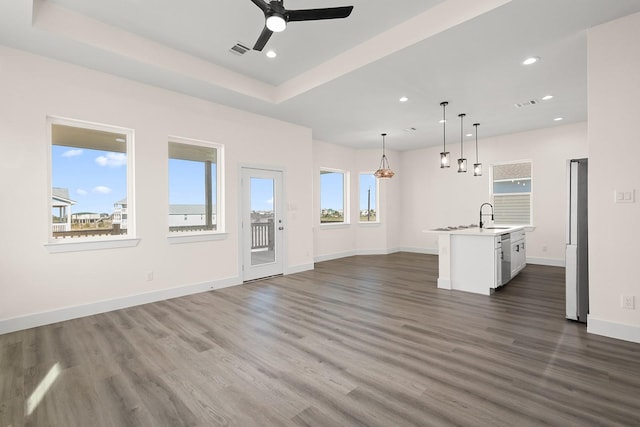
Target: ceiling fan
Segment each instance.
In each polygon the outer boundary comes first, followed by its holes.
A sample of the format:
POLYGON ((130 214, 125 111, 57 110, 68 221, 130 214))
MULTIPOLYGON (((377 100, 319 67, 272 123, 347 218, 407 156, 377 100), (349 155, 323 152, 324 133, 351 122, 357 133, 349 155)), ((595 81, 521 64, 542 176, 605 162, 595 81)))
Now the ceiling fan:
POLYGON ((274 32, 279 32, 284 31, 288 22, 301 21, 320 20, 342 18, 349 17, 354 6, 324 8, 318 9, 288 10, 284 8, 283 0, 271 0, 267 2, 263 0, 250 0, 262 10, 265 16, 265 26, 253 48, 254 50, 261 51, 264 47, 274 32))

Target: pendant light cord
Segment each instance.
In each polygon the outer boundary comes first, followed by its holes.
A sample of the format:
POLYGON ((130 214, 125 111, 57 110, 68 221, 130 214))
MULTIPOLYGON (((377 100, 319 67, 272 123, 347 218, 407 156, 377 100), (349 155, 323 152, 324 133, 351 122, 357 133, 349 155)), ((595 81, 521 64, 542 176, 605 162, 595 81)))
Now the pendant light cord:
POLYGON ((475 139, 476 157, 476 163, 479 163, 478 154, 478 133, 477 135, 479 123, 475 123, 474 125, 475 129, 475 139))
POLYGON ((461 157, 459 158, 463 158, 463 121, 465 115, 467 115, 463 113, 459 114, 459 115, 461 122, 461 157))
POLYGON ((443 152, 446 152, 446 107, 449 103, 445 101, 440 104, 443 108, 443 152))

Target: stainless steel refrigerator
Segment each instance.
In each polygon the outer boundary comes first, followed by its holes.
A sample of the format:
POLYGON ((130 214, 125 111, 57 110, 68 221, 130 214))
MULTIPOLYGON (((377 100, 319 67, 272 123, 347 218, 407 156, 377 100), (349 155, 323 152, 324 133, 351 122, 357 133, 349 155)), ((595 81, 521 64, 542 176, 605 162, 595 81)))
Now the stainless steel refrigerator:
POLYGON ((588 159, 573 159, 567 162, 567 190, 568 198, 565 263, 566 267, 566 315, 567 319, 575 320, 586 324, 589 307, 588 233, 588 159))

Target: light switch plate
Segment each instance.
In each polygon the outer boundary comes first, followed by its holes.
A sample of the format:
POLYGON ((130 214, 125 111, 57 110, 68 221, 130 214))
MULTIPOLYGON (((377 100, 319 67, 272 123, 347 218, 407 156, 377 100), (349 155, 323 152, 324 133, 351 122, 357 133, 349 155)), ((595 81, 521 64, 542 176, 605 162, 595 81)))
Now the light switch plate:
POLYGON ((614 193, 614 202, 617 203, 634 203, 635 201, 635 190, 633 189, 628 189, 626 190, 615 190, 614 193))

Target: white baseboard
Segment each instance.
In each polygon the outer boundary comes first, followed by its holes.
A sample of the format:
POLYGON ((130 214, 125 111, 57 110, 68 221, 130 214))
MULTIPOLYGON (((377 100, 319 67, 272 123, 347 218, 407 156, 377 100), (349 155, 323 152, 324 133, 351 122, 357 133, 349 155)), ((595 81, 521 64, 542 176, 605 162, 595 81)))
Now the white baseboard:
POLYGON ((533 264, 549 266, 565 267, 565 260, 563 259, 550 258, 534 257, 527 257, 526 260, 527 264, 533 264))
POLYGON ((640 325, 634 325, 615 322, 597 318, 591 315, 587 315, 587 332, 594 334, 636 343, 640 343, 640 325))
POLYGON ((302 272, 312 270, 314 269, 314 264, 312 263, 310 264, 302 264, 300 265, 287 267, 287 268, 285 272, 286 275, 291 274, 299 273, 302 272))
POLYGON ((73 319, 140 305, 174 298, 242 284, 240 277, 231 277, 231 278, 161 290, 119 298, 110 299, 76 306, 66 307, 49 311, 0 320, 0 334, 3 334, 73 319))
POLYGON ((322 255, 314 257, 314 262, 320 262, 343 258, 357 255, 356 251, 354 250, 352 251, 348 251, 322 255))
POLYGON ((402 251, 402 249, 398 248, 390 248, 386 249, 366 249, 354 250, 322 255, 314 257, 314 262, 320 262, 343 258, 352 256, 361 255, 386 255, 402 251))
POLYGON ((417 253, 421 254, 438 255, 438 248, 427 248, 407 247, 400 247, 397 251, 404 252, 417 253))
POLYGON ((313 258, 315 262, 327 261, 347 257, 359 255, 386 255, 399 252, 405 252, 438 255, 438 249, 424 248, 402 247, 395 247, 397 248, 379 249, 365 249, 348 251, 322 255, 313 258))

